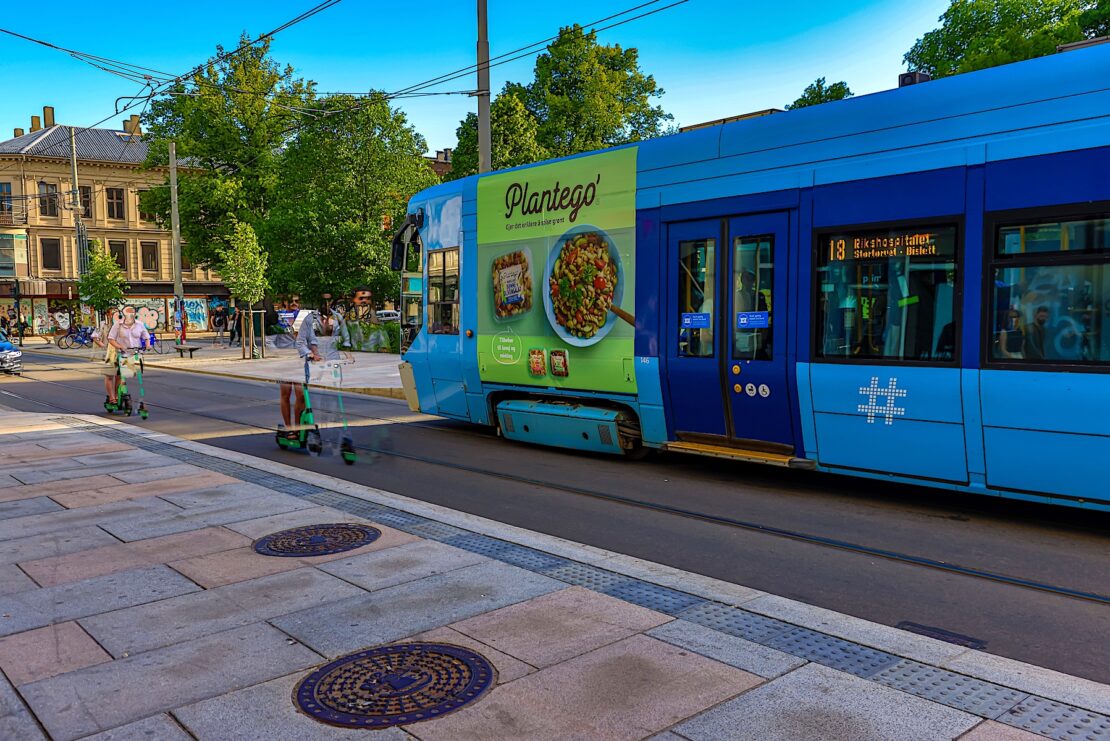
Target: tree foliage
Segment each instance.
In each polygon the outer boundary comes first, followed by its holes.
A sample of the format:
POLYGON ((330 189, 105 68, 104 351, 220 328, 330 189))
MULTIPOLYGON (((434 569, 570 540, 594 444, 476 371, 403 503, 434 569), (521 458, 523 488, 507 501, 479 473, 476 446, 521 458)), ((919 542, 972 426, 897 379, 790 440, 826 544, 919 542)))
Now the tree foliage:
MULTIPOLYGON (((178 173, 181 228, 186 256, 195 264, 215 264, 220 248, 227 245, 238 221, 256 226, 266 218, 278 183, 278 164, 291 130, 305 117, 302 108, 314 99, 314 84, 295 77, 291 66, 282 66, 269 57, 270 39, 224 58, 224 48, 218 45, 216 57, 194 74, 169 90, 168 94, 153 101, 143 120, 151 142, 148 166, 165 166, 168 162, 168 141, 175 140, 179 165, 185 165, 178 173)), ((147 192, 142 197, 143 209, 169 222, 170 201, 168 183, 147 192)), ((241 44, 250 40, 244 34, 241 44)))
MULTIPOLYGON (((673 117, 653 102, 664 94, 651 75, 646 75, 639 66, 638 49, 599 44, 596 33, 576 25, 565 27, 535 62, 533 80, 526 85, 509 82, 491 105, 491 153, 495 169, 530 163, 548 157, 559 157, 647 139, 666 133, 673 117)), ((477 171, 477 120, 472 113, 458 126, 458 143, 453 155, 453 177, 465 176, 477 171)))
POLYGON ((849 98, 854 95, 845 82, 841 81, 826 85, 826 77, 821 77, 805 88, 800 97, 790 104, 786 105, 786 110, 791 110, 849 98))
POLYGON ((1057 46, 1106 33, 1110 28, 1110 0, 954 0, 939 19, 941 27, 924 34, 905 55, 904 60, 910 70, 927 72, 935 78, 972 71, 1055 53, 1057 46))
POLYGON ((218 246, 216 267, 232 296, 252 306, 263 299, 269 287, 266 276, 268 260, 251 225, 244 222, 236 222, 231 225, 225 244, 218 246))
POLYGON ((79 278, 78 291, 81 302, 91 307, 100 314, 105 314, 117 308, 123 304, 126 292, 129 288, 122 270, 112 255, 102 247, 100 240, 89 240, 89 262, 88 271, 79 278))
POLYGON ((370 287, 376 298, 393 298, 399 293, 399 277, 389 269, 392 225, 402 223, 410 196, 438 180, 423 158, 427 145, 401 111, 391 108, 386 98, 377 94, 365 100, 341 95, 317 102, 317 106, 334 114, 307 121, 284 154, 277 174, 279 183, 268 221, 259 232, 272 257, 272 283, 279 293, 297 293, 312 301, 327 292, 339 297, 360 284, 370 287))

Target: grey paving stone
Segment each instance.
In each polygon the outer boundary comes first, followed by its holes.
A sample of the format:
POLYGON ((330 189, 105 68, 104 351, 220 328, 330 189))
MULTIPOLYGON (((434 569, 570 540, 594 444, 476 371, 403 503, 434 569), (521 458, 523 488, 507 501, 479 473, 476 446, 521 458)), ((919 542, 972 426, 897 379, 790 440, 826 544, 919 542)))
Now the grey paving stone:
POLYGON ((260 623, 83 669, 25 685, 20 689, 28 703, 56 740, 67 741, 126 724, 139 719, 301 670, 319 662, 321 658, 302 645, 289 643, 283 634, 266 624, 260 623))
POLYGON ((89 526, 104 525, 117 521, 160 516, 182 511, 170 502, 154 497, 129 500, 42 514, 16 518, 0 521, 0 543, 12 539, 23 538, 89 526))
POLYGON ((291 497, 270 499, 263 497, 255 497, 238 504, 219 507, 183 510, 167 501, 163 503, 173 511, 158 517, 134 518, 106 523, 101 526, 120 539, 127 542, 194 530, 213 525, 220 525, 311 507, 313 504, 291 497))
POLYGON ((0 520, 58 511, 65 509, 48 497, 43 496, 0 503, 0 520))
POLYGON ((0 566, 0 595, 2 595, 37 589, 38 585, 17 566, 13 564, 4 564, 0 566))
POLYGON ((14 689, 4 676, 0 673, 0 739, 10 739, 14 741, 32 741, 45 738, 34 718, 14 689))
POLYGON ((277 739, 295 739, 299 741, 318 741, 352 739, 367 741, 404 741, 410 737, 398 727, 372 732, 362 729, 343 729, 320 723, 299 712, 291 700, 294 687, 305 674, 294 674, 175 710, 174 715, 199 741, 233 739, 240 741, 273 741, 277 739))
POLYGON ((699 625, 680 619, 665 624, 648 631, 649 635, 677 646, 683 647, 708 657, 766 678, 777 677, 801 666, 806 663, 804 659, 699 625))
POLYGON ((806 739, 812 741, 851 739, 855 741, 930 741, 956 738, 980 722, 978 717, 940 705, 819 665, 811 663, 741 695, 675 727, 674 731, 695 741, 725 739, 761 741, 806 739))
POLYGON ((170 463, 156 467, 149 467, 120 471, 112 475, 126 483, 143 483, 188 475, 195 475, 205 472, 200 467, 171 460, 170 463))
POLYGON ((114 465, 90 466, 70 462, 64 463, 60 460, 53 465, 30 466, 8 471, 8 473, 24 484, 35 484, 103 474, 111 475, 119 467, 114 465))
POLYGON ((486 562, 424 579, 376 591, 370 594, 283 616, 272 621, 278 627, 320 652, 332 657, 370 646, 395 640, 563 588, 561 582, 499 562, 486 562))
POLYGON ((118 543, 117 539, 98 527, 89 526, 22 538, 0 540, 0 564, 22 562, 71 553, 106 545, 118 543))
POLYGON ((8 474, 0 474, 0 489, 18 485, 21 485, 18 481, 8 474))
POLYGON ((226 528, 255 539, 275 532, 291 528, 323 523, 343 522, 366 523, 370 521, 336 509, 312 505, 308 508, 281 514, 236 522, 227 524, 226 528))
POLYGON ((293 612, 365 594, 362 590, 335 577, 308 567, 286 572, 86 618, 79 622, 112 656, 119 657, 125 653, 133 654, 228 630, 293 612))
POLYGON ((165 499, 185 509, 200 508, 211 508, 237 505, 249 499, 264 496, 272 497, 275 502, 281 501, 287 498, 293 500, 297 499, 285 494, 278 493, 264 487, 244 482, 238 482, 213 486, 177 494, 159 495, 165 499))
POLYGON ((180 725, 172 718, 164 713, 86 737, 81 741, 192 741, 192 737, 182 729, 180 725))
POLYGON ((362 554, 348 559, 321 564, 318 568, 368 590, 377 590, 429 577, 490 560, 483 556, 432 541, 422 540, 379 551, 362 554))
POLYGON ((109 465, 114 465, 122 467, 154 468, 176 464, 176 461, 161 455, 138 449, 134 449, 78 456, 71 459, 85 466, 95 467, 109 465))
POLYGON ((195 583, 166 566, 157 565, 31 591, 0 596, 0 615, 11 615, 0 619, 0 636, 7 635, 60 622, 107 612, 190 593, 201 589, 195 583))

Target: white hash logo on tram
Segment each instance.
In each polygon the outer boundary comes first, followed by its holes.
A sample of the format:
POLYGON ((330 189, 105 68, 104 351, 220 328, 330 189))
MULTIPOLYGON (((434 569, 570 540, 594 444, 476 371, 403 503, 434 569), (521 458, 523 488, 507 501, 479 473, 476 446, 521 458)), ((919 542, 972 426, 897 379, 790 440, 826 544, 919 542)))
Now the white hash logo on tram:
POLYGON ((859 389, 860 394, 867 397, 867 403, 858 404, 858 412, 867 414, 867 424, 874 424, 876 416, 884 416, 886 425, 892 425, 895 416, 905 416, 905 408, 896 406, 895 399, 908 396, 908 390, 897 387, 898 382, 897 378, 890 378, 885 388, 879 386, 879 380, 877 376, 872 376, 869 385, 859 389), (886 406, 880 406, 876 403, 881 396, 886 399, 886 406))

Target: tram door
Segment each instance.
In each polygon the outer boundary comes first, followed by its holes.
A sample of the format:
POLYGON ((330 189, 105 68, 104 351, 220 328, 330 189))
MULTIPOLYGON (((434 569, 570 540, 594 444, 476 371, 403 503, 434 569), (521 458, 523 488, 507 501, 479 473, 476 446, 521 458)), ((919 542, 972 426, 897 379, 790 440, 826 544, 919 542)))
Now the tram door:
POLYGON ((713 437, 732 446, 777 449, 794 448, 787 379, 787 256, 789 241, 789 217, 785 212, 674 224, 669 228, 669 312, 673 320, 668 359, 669 392, 676 433, 680 440, 713 442, 713 437))

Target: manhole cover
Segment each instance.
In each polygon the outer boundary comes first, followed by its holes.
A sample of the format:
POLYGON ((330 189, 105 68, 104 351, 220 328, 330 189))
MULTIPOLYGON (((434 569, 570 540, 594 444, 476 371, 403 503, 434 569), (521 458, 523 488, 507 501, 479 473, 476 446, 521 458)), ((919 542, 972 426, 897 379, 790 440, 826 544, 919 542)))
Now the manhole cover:
POLYGON ((341 524, 312 525, 284 530, 265 536, 254 542, 254 550, 262 555, 284 557, 295 557, 329 555, 339 553, 366 545, 374 541, 381 535, 380 531, 372 527, 356 524, 341 524))
POLYGON ((350 727, 381 728, 433 719, 454 711, 479 698, 493 685, 496 675, 490 663, 478 653, 457 646, 432 643, 407 643, 380 647, 345 656, 322 667, 301 681, 294 691, 294 700, 300 710, 317 720, 334 725, 350 727))

